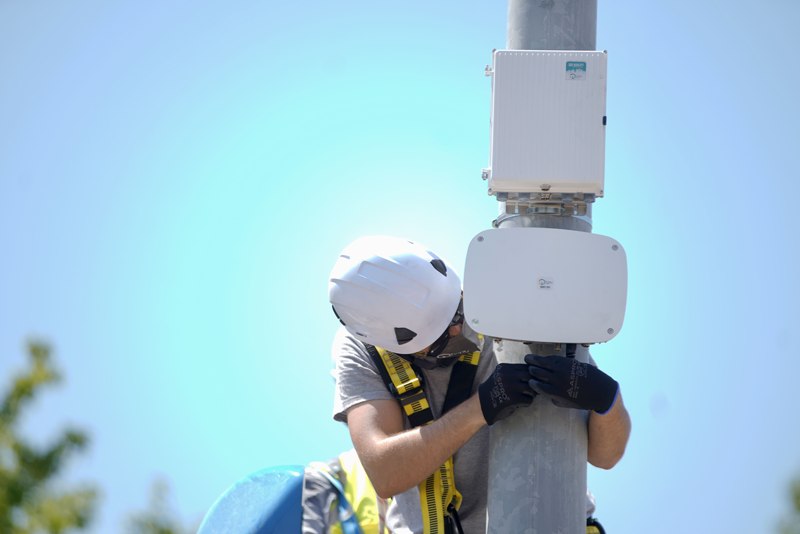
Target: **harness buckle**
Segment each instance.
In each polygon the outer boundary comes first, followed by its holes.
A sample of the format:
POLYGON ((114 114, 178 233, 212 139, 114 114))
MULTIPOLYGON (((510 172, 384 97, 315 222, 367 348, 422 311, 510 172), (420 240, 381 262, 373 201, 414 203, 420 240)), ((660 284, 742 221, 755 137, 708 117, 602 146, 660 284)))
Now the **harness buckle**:
POLYGON ((452 501, 448 506, 447 510, 447 514, 445 518, 450 524, 450 528, 454 534, 464 534, 463 527, 462 527, 458 513, 452 501))
POLYGON ((424 384, 424 379, 422 374, 418 373, 416 376, 419 382, 419 386, 411 390, 408 390, 403 393, 399 393, 394 383, 390 382, 388 386, 389 391, 394 398, 399 401, 409 397, 423 392, 424 384))

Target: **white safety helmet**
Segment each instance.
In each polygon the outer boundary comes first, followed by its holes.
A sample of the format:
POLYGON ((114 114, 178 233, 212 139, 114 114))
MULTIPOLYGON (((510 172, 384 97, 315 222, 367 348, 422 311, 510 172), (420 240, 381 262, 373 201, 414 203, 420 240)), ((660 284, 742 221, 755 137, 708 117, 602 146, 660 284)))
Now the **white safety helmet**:
POLYGON ((361 341, 395 353, 410 354, 423 350, 437 340, 449 326, 458 309, 461 297, 461 279, 452 266, 421 245, 405 239, 386 236, 367 236, 356 240, 342 251, 331 273, 329 281, 329 299, 336 315, 349 332, 361 341))

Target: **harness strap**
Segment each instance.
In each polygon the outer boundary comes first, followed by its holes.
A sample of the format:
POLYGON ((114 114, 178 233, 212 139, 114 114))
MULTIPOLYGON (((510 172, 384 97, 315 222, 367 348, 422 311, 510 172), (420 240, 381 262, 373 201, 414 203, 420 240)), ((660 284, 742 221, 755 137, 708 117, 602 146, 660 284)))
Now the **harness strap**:
POLYGON ((480 356, 480 352, 473 352, 473 353, 462 355, 454 365, 451 376, 442 411, 443 415, 469 398, 477 371, 477 367, 480 356))
POLYGON ((459 509, 462 501, 462 495, 455 489, 453 473, 453 461, 452 456, 422 483, 419 488, 425 534, 455 534, 452 528, 451 512, 459 509))
POLYGON ((434 417, 424 392, 421 371, 413 365, 393 353, 379 349, 371 345, 365 345, 375 364, 381 373, 382 377, 390 392, 401 405, 413 428, 432 422, 434 417))
MULTIPOLYGON (((413 428, 428 424, 434 420, 433 414, 424 391, 423 375, 416 365, 388 351, 365 344, 367 350, 373 360, 389 390, 402 406, 413 428)), ((461 533, 461 526, 456 515, 462 501, 462 495, 456 490, 453 473, 453 458, 451 457, 424 481, 419 485, 420 497, 425 534, 450 534, 461 533)), ((444 413, 466 400, 470 395, 480 356, 480 351, 460 357, 453 368, 443 408, 444 413)))

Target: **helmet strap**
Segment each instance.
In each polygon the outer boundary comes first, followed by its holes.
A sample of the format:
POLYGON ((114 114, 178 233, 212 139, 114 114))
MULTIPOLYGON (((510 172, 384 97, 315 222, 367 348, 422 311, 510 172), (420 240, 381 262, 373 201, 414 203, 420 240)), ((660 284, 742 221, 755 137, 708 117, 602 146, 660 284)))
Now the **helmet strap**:
POLYGON ((453 364, 459 359, 458 355, 450 357, 432 359, 419 357, 409 354, 396 354, 399 356, 409 362, 423 369, 430 370, 448 367, 453 364))

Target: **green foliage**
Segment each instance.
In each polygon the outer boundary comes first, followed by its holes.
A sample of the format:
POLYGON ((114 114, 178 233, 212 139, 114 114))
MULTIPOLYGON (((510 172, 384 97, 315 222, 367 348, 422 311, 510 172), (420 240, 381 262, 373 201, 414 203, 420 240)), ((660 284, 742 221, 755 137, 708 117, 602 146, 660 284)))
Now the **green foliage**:
POLYGON ((180 520, 168 504, 169 487, 167 482, 162 479, 155 479, 152 485, 148 509, 134 514, 129 519, 126 530, 126 534, 189 534, 190 530, 183 527, 180 520))
POLYGON ((28 345, 31 367, 13 380, 11 389, 4 397, 0 406, 0 534, 36 534, 44 532, 56 534, 86 527, 94 514, 97 495, 96 489, 88 487, 69 491, 58 492, 51 488, 53 479, 70 457, 86 448, 89 440, 84 433, 74 430, 65 431, 49 448, 39 450, 30 445, 18 434, 17 423, 24 407, 31 402, 44 386, 60 382, 61 377, 53 367, 50 348, 44 343, 32 342, 28 345))
POLYGON ((792 506, 793 508, 787 518, 782 521, 779 527, 780 534, 800 534, 800 475, 790 483, 790 494, 792 506))

